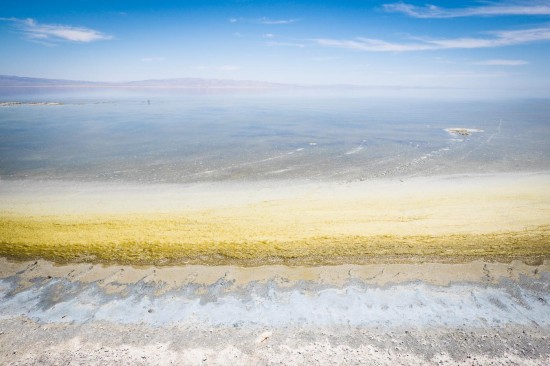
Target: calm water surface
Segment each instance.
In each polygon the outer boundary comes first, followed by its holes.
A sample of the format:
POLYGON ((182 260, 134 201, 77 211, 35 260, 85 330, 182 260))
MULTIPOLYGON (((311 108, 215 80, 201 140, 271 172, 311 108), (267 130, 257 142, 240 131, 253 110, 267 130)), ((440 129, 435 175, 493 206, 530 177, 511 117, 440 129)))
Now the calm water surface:
POLYGON ((59 179, 89 181, 169 182, 176 183, 234 180, 287 179, 336 180, 346 181, 419 175, 550 170, 550 102, 546 100, 498 101, 455 101, 378 98, 344 95, 210 94, 105 91, 47 92, 34 93, 2 91, 0 101, 45 102, 61 102, 63 105, 24 105, 0 107, 0 179, 59 179), (445 128, 462 127, 484 130, 465 137, 450 135, 445 128))

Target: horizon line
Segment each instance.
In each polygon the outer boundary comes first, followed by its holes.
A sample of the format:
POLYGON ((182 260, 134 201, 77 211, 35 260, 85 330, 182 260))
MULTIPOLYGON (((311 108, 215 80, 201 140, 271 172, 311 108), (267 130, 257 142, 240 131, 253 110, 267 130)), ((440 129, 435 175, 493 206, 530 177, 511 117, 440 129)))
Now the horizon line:
POLYGON ((381 85, 349 84, 344 83, 330 84, 301 84, 274 82, 257 80, 237 79, 204 78, 196 77, 180 77, 161 79, 148 79, 124 81, 95 81, 64 79, 47 78, 28 76, 8 75, 0 74, 0 87, 5 88, 78 88, 86 89, 97 88, 127 88, 156 89, 263 89, 294 88, 298 89, 337 88, 360 89, 411 89, 428 90, 432 89, 451 90, 469 90, 488 89, 486 88, 457 87, 443 86, 418 86, 389 84, 381 85), (184 85, 161 85, 159 84, 139 85, 139 83, 163 82, 178 81, 191 80, 208 82, 209 81, 264 84, 255 86, 237 85, 206 85, 202 86, 184 85), (31 79, 28 84, 4 84, 2 78, 31 79), (50 84, 39 84, 42 82, 66 82, 67 84, 54 83, 50 84))

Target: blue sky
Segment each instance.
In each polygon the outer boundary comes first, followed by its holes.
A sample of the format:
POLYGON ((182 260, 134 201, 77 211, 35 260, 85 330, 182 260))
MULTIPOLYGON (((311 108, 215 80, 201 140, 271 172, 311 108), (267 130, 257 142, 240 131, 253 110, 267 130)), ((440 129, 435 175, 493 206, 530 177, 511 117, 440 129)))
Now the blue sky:
POLYGON ((426 1, 276 1, 210 1, 206 0, 170 1, 121 0, 23 1, 3 0, 0 9, 0 74, 99 81, 118 81, 186 77, 223 78, 306 84, 345 84, 494 89, 504 88, 535 91, 546 94, 550 89, 550 0, 460 1, 432 1, 432 5, 426 5, 426 1))

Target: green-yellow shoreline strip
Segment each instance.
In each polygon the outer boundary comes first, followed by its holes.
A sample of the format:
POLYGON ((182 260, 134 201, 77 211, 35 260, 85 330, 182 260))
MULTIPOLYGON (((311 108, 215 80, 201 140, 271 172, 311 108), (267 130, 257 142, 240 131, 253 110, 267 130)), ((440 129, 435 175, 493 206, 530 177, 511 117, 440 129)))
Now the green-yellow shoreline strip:
POLYGON ((208 226, 204 227, 190 220, 63 220, 52 218, 0 217, 0 256, 22 260, 42 258, 61 263, 86 262, 115 264, 158 265, 196 264, 221 265, 225 264, 250 265, 274 264, 311 265, 348 263, 433 261, 458 262, 475 259, 506 261, 517 259, 534 262, 550 259, 550 226, 541 226, 519 231, 508 231, 485 233, 454 233, 442 235, 375 235, 369 236, 331 235, 290 238, 262 237, 258 234, 240 236, 232 232, 228 236, 226 227, 208 226))

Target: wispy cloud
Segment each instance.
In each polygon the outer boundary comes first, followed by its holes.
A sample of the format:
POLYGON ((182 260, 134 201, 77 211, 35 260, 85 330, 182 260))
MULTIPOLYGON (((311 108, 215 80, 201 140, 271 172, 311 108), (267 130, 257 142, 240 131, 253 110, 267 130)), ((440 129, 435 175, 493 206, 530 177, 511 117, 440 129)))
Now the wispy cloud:
POLYGON ((165 58, 163 57, 145 57, 141 59, 142 62, 146 62, 149 63, 154 62, 158 62, 165 61, 165 58))
POLYGON ((507 31, 496 31, 488 33, 494 36, 491 38, 465 38, 431 41, 430 43, 443 48, 485 48, 515 45, 533 42, 550 40, 550 27, 540 27, 521 30, 507 31))
POLYGON ((381 52, 395 52, 414 51, 434 49, 433 45, 417 43, 411 44, 394 43, 388 42, 382 40, 358 37, 350 40, 342 39, 331 39, 323 38, 314 40, 318 45, 322 46, 340 48, 362 51, 381 52))
POLYGON ((499 59, 498 59, 494 59, 490 60, 485 60, 472 63, 476 65, 491 66, 520 66, 525 65, 530 63, 528 61, 522 60, 499 59))
POLYGON ((268 46, 281 47, 290 47, 305 48, 306 46, 305 44, 301 43, 290 42, 286 42, 268 41, 270 42, 266 42, 267 47, 268 46))
POLYGON ((530 1, 495 3, 488 5, 475 7, 455 8, 444 8, 433 5, 421 6, 416 6, 401 2, 383 5, 384 10, 390 12, 399 12, 415 18, 448 18, 478 16, 494 16, 517 15, 550 15, 550 1, 546 0, 538 1, 532 0, 530 1))
POLYGON ((294 23, 299 21, 300 19, 297 18, 293 19, 283 19, 275 20, 265 17, 260 18, 256 21, 261 24, 270 25, 274 25, 289 24, 294 23))
POLYGON ((257 23, 265 25, 281 25, 294 23, 299 21, 302 20, 298 18, 288 19, 272 19, 267 17, 255 18, 257 19, 251 18, 237 18, 233 17, 228 19, 229 22, 234 24, 235 23, 239 23, 243 22, 248 23, 257 23))
POLYGON ((412 78, 428 80, 431 79, 442 80, 449 79, 447 80, 458 79, 469 79, 492 78, 501 78, 507 76, 507 73, 500 72, 484 73, 480 73, 469 71, 460 71, 452 73, 446 72, 442 73, 420 74, 413 74, 408 76, 412 78))
POLYGON ((416 38, 417 42, 403 43, 388 42, 383 40, 359 37, 351 40, 335 39, 314 39, 315 43, 321 46, 343 48, 361 51, 382 52, 401 52, 431 50, 452 49, 465 49, 490 48, 517 45, 534 42, 546 41, 550 41, 550 27, 541 27, 522 30, 506 31, 497 31, 489 32, 490 37, 482 38, 462 38, 440 39, 430 39, 416 38))
POLYGON ((63 41, 81 42, 85 43, 102 40, 108 40, 114 38, 111 36, 89 28, 55 24, 42 24, 31 18, 24 19, 14 18, 0 18, 0 20, 12 22, 18 30, 22 33, 30 40, 53 43, 63 41))
POLYGON ((275 35, 271 33, 266 33, 268 34, 263 34, 262 37, 267 38, 274 38, 275 36, 275 35))

